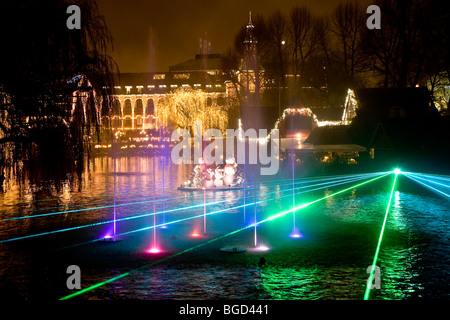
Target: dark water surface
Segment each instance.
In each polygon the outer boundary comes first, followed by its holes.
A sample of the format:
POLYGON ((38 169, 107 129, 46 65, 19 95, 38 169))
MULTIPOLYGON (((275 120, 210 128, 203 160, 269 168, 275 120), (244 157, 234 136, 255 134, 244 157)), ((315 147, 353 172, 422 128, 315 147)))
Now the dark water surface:
MULTIPOLYGON (((176 189, 190 174, 190 165, 176 166, 167 161, 164 167, 164 184, 161 160, 156 163, 156 198, 161 199, 164 191, 165 201, 153 202, 153 158, 130 157, 117 159, 116 187, 116 215, 119 220, 143 214, 148 216, 116 222, 117 233, 122 235, 117 242, 93 241, 113 232, 113 217, 114 172, 111 158, 94 158, 90 172, 83 181, 82 192, 66 187, 59 191, 51 190, 33 192, 33 186, 21 192, 14 186, 0 196, 0 273, 2 294, 10 298, 33 300, 55 300, 74 292, 66 287, 68 265, 78 265, 81 271, 81 287, 85 288, 118 276, 117 280, 107 283, 73 298, 81 300, 110 299, 124 300, 163 299, 357 299, 363 299, 368 275, 365 270, 372 264, 392 186, 393 175, 322 200, 296 212, 295 223, 302 237, 297 239, 288 237, 294 227, 292 212, 259 225, 256 231, 256 244, 268 247, 268 251, 255 251, 255 228, 247 227, 254 222, 254 205, 243 208, 232 208, 244 204, 243 191, 186 193, 176 189), (247 252, 236 254, 221 253, 218 249, 228 246, 248 247, 247 252), (206 235, 204 235, 204 198, 208 202, 220 202, 206 207, 206 235), (163 251, 158 254, 147 253, 154 243, 163 251), (168 223, 167 228, 151 229, 154 223, 168 223), (153 218, 152 212, 167 211, 153 218), (262 256, 266 261, 264 265, 258 265, 262 256), (39 236, 29 236, 47 232, 51 233, 39 236), (195 231, 201 237, 191 237, 195 231)), ((449 299, 449 224, 450 202, 445 198, 429 191, 403 176, 399 176, 390 209, 377 263, 381 271, 381 289, 371 290, 370 299, 449 299)), ((264 201, 256 206, 257 221, 292 208, 292 195, 288 179, 272 183, 266 182, 258 184, 257 201, 264 201)), ((358 183, 354 182, 307 193, 297 194, 295 201, 297 205, 310 202, 358 183)), ((246 203, 254 202, 253 189, 246 193, 246 203)))

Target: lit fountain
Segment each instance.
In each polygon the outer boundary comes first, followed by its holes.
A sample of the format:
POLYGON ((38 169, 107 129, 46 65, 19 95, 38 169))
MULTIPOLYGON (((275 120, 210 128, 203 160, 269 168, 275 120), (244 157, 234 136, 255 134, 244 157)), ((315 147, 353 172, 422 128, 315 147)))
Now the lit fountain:
MULTIPOLYGON (((162 151, 162 181, 163 185, 162 190, 162 195, 163 215, 163 224, 161 227, 162 229, 166 229, 167 227, 167 225, 165 223, 165 159, 166 161, 165 156, 166 148, 162 148, 161 153, 162 151)), ((161 128, 160 135, 161 139, 161 143, 164 144, 164 128, 162 125, 161 128)))
POLYGON ((103 237, 103 240, 107 242, 114 242, 120 240, 115 236, 117 235, 116 228, 116 175, 116 142, 116 135, 113 135, 112 152, 113 150, 113 234, 108 234, 103 237))
MULTIPOLYGON (((155 254, 163 252, 162 251, 158 246, 157 244, 156 231, 156 182, 156 168, 155 164, 157 157, 156 153, 153 153, 152 161, 153 187, 153 235, 152 244, 151 248, 146 251, 149 253, 155 254)), ((161 145, 162 140, 161 142, 160 140, 160 149, 162 144, 161 145)))
POLYGON ((291 144, 292 153, 291 155, 292 175, 292 188, 293 216, 293 229, 291 234, 290 235, 291 238, 301 238, 302 236, 298 231, 296 226, 296 222, 295 215, 296 214, 295 205, 295 155, 294 142, 294 138, 292 135, 291 144))

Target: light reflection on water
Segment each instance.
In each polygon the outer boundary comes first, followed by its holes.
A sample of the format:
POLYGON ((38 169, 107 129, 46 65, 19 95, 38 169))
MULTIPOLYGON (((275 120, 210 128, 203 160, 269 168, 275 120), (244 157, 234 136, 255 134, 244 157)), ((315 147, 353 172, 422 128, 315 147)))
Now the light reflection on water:
MULTIPOLYGON (((87 293, 78 299, 362 299, 367 279, 366 269, 372 262, 389 195, 389 180, 351 191, 336 198, 331 197, 297 213, 296 224, 304 238, 291 240, 288 236, 292 229, 291 215, 258 227, 258 239, 272 248, 266 253, 249 252, 229 257, 219 252, 220 246, 235 243, 247 247, 252 245, 252 232, 242 232, 216 244, 212 244, 169 262, 155 265, 87 293), (268 261, 264 266, 257 266, 261 255, 268 261)), ((449 202, 428 192, 418 186, 405 187, 406 179, 396 188, 378 261, 382 276, 380 290, 372 290, 371 299, 449 298, 445 279, 449 279, 449 230, 448 226, 449 202)), ((2 221, 0 228, 0 238, 4 239, 112 219, 113 171, 111 158, 96 158, 91 165, 91 171, 84 178, 82 191, 73 190, 66 183, 60 191, 13 188, 0 196, 2 219, 61 211, 106 206, 95 210, 66 213, 47 217, 2 221)), ((116 176, 116 204, 142 202, 135 205, 116 207, 117 217, 122 218, 162 210, 163 204, 159 201, 153 206, 153 188, 152 158, 132 157, 117 159, 116 176)), ((79 246, 73 257, 83 257, 83 288, 146 264, 149 257, 136 259, 136 253, 150 237, 150 233, 143 233, 126 239, 116 247, 101 247, 79 246)), ((76 263, 64 256, 56 256, 49 262, 40 258, 35 245, 23 240, 12 243, 0 243, 0 276, 16 287, 22 297, 33 299, 39 283, 36 273, 30 270, 36 267, 49 278, 56 268, 68 261, 76 263)), ((159 158, 155 165, 156 198, 160 198, 164 187, 166 211, 185 206, 200 205, 196 208, 166 214, 167 221, 203 214, 203 194, 193 195, 175 190, 190 174, 190 166, 175 166, 167 162, 164 166, 166 181, 162 181, 162 164, 159 158)), ((173 225, 166 231, 158 231, 162 246, 175 252, 200 243, 186 237, 194 229, 202 230, 202 219, 195 219, 173 225), (172 235, 177 235, 176 240, 170 241, 172 235)), ((275 185, 262 184, 259 192, 275 192, 270 195, 258 196, 258 201, 269 200, 258 205, 258 220, 287 208, 292 204, 292 193, 282 191, 291 185, 283 186, 283 181, 275 185)), ((207 227, 211 234, 218 236, 243 227, 243 208, 208 216, 207 227)), ((59 242, 42 242, 50 248, 91 240, 105 230, 107 225, 97 228, 87 228, 80 232, 64 232, 56 238, 59 242)), ((206 212, 224 209, 242 204, 242 191, 207 193, 206 202, 228 200, 221 204, 206 207, 206 212)), ((64 281, 64 275, 47 283, 47 297, 60 297, 68 293, 58 281, 64 281)), ((152 224, 152 216, 142 219, 136 219, 117 225, 120 233, 152 224)), ((340 189, 331 189, 296 196, 296 204, 317 199, 340 189)), ((253 191, 247 190, 246 204, 254 202, 253 191)), ((246 208, 248 224, 253 217, 253 206, 246 208)))

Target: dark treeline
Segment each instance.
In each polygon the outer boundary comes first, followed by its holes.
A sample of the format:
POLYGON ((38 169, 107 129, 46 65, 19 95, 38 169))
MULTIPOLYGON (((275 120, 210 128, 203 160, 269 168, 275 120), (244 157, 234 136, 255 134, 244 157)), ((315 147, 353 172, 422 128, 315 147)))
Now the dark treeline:
MULTIPOLYGON (((260 67, 266 79, 273 79, 275 86, 284 87, 289 83, 289 91, 284 93, 284 104, 311 102, 317 106, 337 106, 342 105, 347 88, 376 87, 399 88, 419 85, 428 87, 435 99, 443 108, 447 108, 449 98, 442 89, 450 83, 449 39, 450 35, 449 13, 443 1, 407 0, 378 0, 373 3, 381 8, 381 29, 368 29, 366 25, 367 18, 371 15, 366 13, 367 7, 356 1, 343 1, 327 16, 313 15, 307 6, 295 7, 286 15, 279 11, 275 11, 269 16, 253 16, 254 33, 258 42, 257 47, 260 67), (316 98, 307 102, 309 93, 301 88, 314 88, 316 98)), ((237 70, 244 53, 245 25, 235 37, 235 42, 224 57, 225 70, 237 70)), ((235 74, 236 86, 240 85, 235 74)))
POLYGON ((105 52, 112 42, 112 38, 103 18, 99 14, 96 2, 88 0, 57 0, 41 1, 29 0, 23 1, 5 0, 0 3, 0 40, 2 44, 0 55, 0 171, 5 171, 8 176, 22 178, 26 176, 35 179, 31 184, 50 179, 56 182, 65 179, 80 176, 85 164, 89 136, 98 132, 100 115, 109 109, 113 85, 113 73, 117 72, 116 64, 105 52), (66 24, 69 15, 66 11, 69 5, 77 5, 81 10, 81 29, 69 30, 66 24), (25 173, 25 167, 33 171, 25 173))

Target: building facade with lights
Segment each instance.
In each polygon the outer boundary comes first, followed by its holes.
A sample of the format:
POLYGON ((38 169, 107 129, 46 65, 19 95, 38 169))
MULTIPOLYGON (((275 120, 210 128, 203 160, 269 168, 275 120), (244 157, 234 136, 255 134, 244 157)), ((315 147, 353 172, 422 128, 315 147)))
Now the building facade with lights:
POLYGON ((104 117, 103 122, 110 123, 113 130, 141 130, 154 129, 158 128, 157 110, 167 96, 171 95, 177 90, 184 88, 199 90, 204 94, 207 106, 216 105, 226 107, 229 91, 226 85, 227 78, 220 70, 220 54, 196 54, 195 58, 170 67, 169 72, 135 73, 124 73, 118 76, 114 90, 113 107, 111 118, 104 117))

